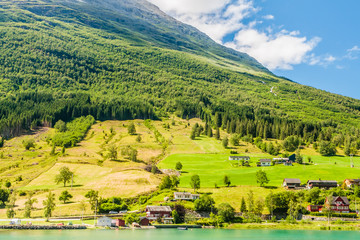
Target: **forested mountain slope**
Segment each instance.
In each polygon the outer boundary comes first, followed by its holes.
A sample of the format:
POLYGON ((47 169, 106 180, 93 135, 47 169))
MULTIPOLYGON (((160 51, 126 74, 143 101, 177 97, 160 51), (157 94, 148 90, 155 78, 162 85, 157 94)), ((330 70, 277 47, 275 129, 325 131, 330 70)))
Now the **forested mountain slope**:
POLYGON ((231 50, 217 44, 205 35, 194 28, 179 22, 161 12, 158 8, 143 0, 86 0, 80 1, 34 0, 30 1, 20 0, 16 1, 0 1, 0 131, 2 136, 9 137, 19 134, 22 130, 41 125, 50 126, 60 119, 67 121, 75 117, 91 114, 98 120, 117 119, 149 118, 154 119, 174 113, 184 118, 200 117, 215 127, 222 127, 232 133, 236 132, 242 135, 262 136, 282 139, 287 136, 295 134, 310 140, 324 139, 329 140, 341 131, 358 137, 360 101, 308 87, 275 76, 248 55, 231 50))

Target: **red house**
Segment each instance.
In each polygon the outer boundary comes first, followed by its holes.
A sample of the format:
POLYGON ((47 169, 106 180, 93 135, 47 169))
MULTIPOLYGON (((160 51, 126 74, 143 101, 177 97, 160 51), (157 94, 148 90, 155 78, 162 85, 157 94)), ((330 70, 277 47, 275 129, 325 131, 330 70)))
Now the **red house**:
POLYGON ((322 210, 323 206, 321 205, 308 205, 307 208, 308 211, 313 212, 322 212, 322 210))
POLYGON ((125 220, 120 219, 116 219, 116 226, 119 227, 125 227, 125 220))
POLYGON ((139 225, 142 226, 149 226, 150 224, 150 222, 148 218, 146 217, 140 217, 139 225))
POLYGON ((151 221, 156 221, 160 219, 166 224, 172 223, 172 219, 171 215, 172 211, 170 207, 168 206, 147 206, 146 209, 146 217, 151 221))
POLYGON ((350 211, 350 207, 349 209, 350 204, 348 199, 346 198, 348 197, 333 196, 331 200, 331 203, 328 199, 328 198, 326 199, 325 206, 329 207, 328 206, 330 205, 331 206, 331 210, 336 213, 349 213, 350 211))

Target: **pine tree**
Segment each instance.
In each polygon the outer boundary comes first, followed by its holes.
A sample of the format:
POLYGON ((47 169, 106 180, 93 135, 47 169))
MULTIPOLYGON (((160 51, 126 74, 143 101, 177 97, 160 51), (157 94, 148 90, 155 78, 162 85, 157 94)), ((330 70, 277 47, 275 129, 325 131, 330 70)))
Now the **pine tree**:
POLYGON ((246 203, 244 197, 242 197, 241 202, 240 211, 241 213, 245 213, 247 210, 246 203))
POLYGON ((221 114, 218 112, 216 112, 215 115, 215 123, 216 127, 221 127, 222 123, 221 114))
POLYGON ((207 135, 209 137, 213 137, 213 131, 211 127, 212 126, 208 126, 207 135))
POLYGON ((220 140, 220 131, 218 127, 217 126, 216 131, 215 138, 218 140, 220 140))

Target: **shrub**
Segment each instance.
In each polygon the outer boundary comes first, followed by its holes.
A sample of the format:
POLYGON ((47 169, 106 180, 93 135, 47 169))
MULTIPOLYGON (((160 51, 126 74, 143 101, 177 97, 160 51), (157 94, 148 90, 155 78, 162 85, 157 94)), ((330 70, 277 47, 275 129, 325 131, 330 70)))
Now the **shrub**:
MULTIPOLYGON (((355 213, 331 213, 331 217, 335 217, 350 218, 358 218, 357 214, 355 213)), ((328 215, 327 213, 319 212, 311 212, 310 215, 315 216, 322 216, 327 217, 328 215)))

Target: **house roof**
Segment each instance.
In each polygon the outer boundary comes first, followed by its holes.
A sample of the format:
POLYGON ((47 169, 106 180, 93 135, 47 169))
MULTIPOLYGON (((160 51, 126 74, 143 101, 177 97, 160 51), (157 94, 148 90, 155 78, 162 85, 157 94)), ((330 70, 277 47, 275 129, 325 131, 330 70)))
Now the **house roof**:
POLYGON ((248 156, 229 156, 230 161, 232 159, 239 159, 248 160, 251 158, 248 156))
POLYGON ((308 179, 307 184, 312 184, 316 183, 314 184, 329 185, 336 184, 337 186, 337 181, 333 180, 309 180, 308 179))
POLYGON ((360 183, 360 179, 345 179, 345 182, 347 180, 351 183, 360 183))
POLYGON ((274 161, 287 161, 290 159, 288 158, 273 158, 274 161))
POLYGON ((170 212, 172 211, 170 206, 147 206, 146 209, 146 211, 164 212, 170 212))
POLYGON ((177 195, 191 195, 191 193, 189 192, 174 192, 175 197, 177 195))
POLYGON ((296 178, 286 178, 282 181, 288 183, 294 183, 292 184, 298 183, 296 184, 301 184, 301 183, 300 179, 296 178))
POLYGON ((347 197, 333 196, 332 199, 331 205, 335 205, 338 200, 339 202, 339 198, 345 205, 350 205, 350 203, 347 197))
POLYGON ((271 162, 271 159, 260 159, 260 162, 271 162))

